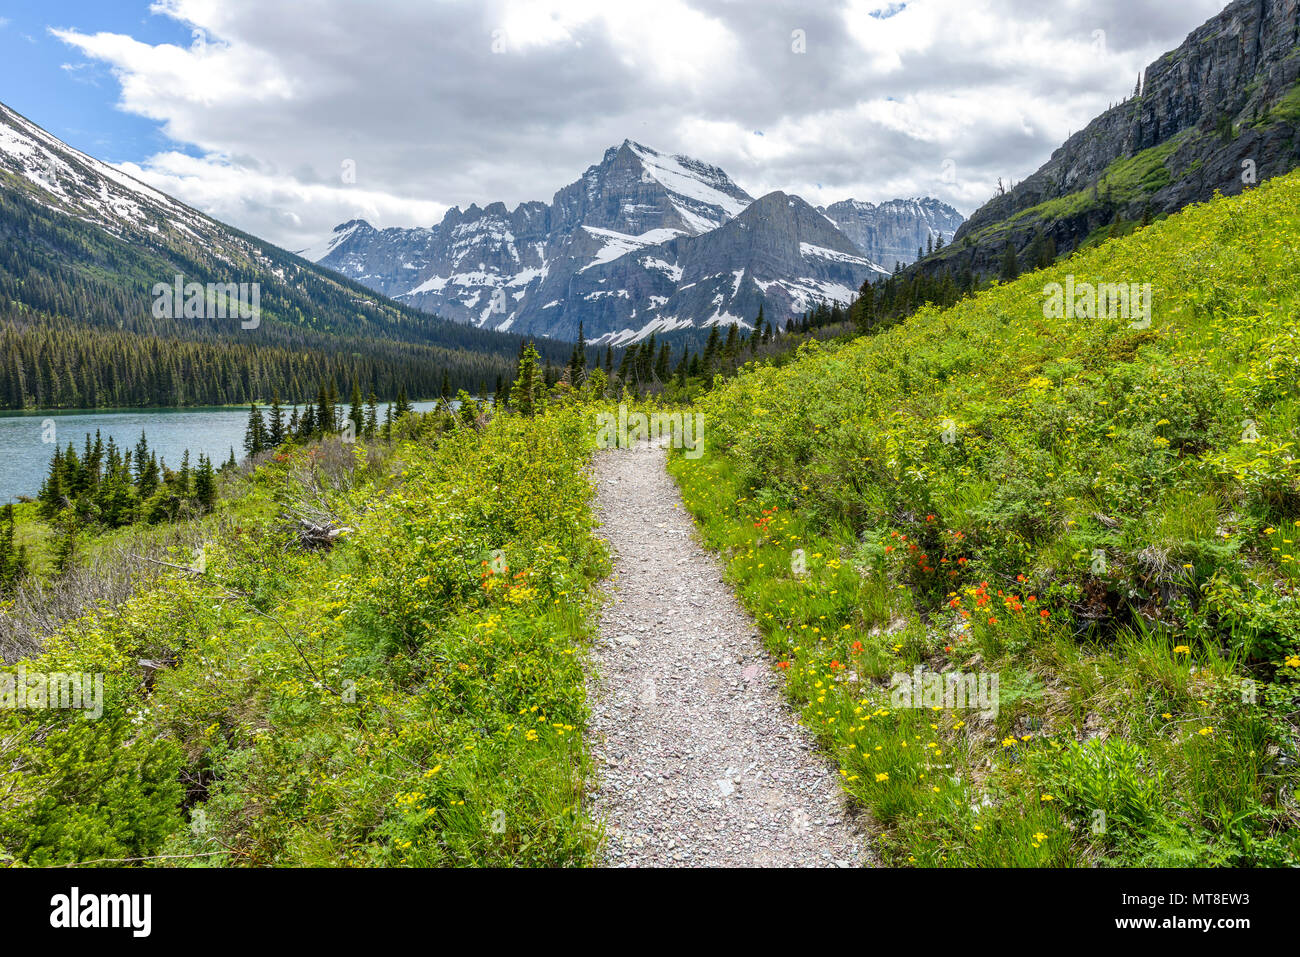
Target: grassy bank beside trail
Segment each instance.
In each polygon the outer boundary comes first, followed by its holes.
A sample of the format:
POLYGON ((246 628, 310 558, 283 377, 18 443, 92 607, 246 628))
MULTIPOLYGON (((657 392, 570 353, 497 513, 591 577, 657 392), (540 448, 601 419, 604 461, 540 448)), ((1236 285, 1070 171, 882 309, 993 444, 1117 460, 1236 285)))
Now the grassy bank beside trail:
MULTIPOLYGON (((480 430, 441 413, 411 418, 399 442, 345 445, 334 439, 288 450, 247 476, 229 479, 202 546, 202 572, 168 568, 118 606, 96 609, 59 629, 27 671, 104 674, 103 717, 91 721, 75 710, 0 710, 0 862, 31 865, 145 859, 176 865, 575 865, 590 862, 599 835, 580 807, 588 768, 582 662, 593 606, 590 585, 607 570, 605 552, 593 535, 584 467, 593 440, 578 410, 557 408, 535 418, 501 415, 480 430), (344 530, 331 547, 305 548, 294 517, 306 515, 344 530)), ((189 567, 198 557, 187 549, 168 560, 189 567)))
POLYGON ((670 466, 708 542, 723 553, 743 601, 757 617, 793 700, 841 769, 844 787, 870 814, 888 863, 954 866, 1293 865, 1299 861, 1297 783, 1300 656, 1300 386, 1300 175, 1289 175, 1237 197, 1204 204, 941 311, 929 308, 890 331, 840 347, 807 347, 795 363, 753 369, 700 400, 709 448, 699 460, 674 455, 670 466), (1045 285, 1075 283, 1151 283, 1154 307, 1149 327, 1128 317, 1044 317, 1045 285), (996 708, 953 708, 925 672, 997 678, 996 708), (891 676, 921 674, 920 694, 902 697, 891 676))

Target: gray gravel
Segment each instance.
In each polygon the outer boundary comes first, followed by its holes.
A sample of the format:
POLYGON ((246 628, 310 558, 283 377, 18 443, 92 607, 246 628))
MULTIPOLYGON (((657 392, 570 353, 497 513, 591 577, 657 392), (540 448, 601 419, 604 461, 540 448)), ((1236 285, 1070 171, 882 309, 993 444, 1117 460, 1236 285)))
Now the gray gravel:
POLYGON ((594 815, 606 823, 606 863, 611 866, 852 866, 865 863, 864 839, 847 813, 837 774, 813 748, 811 735, 796 722, 754 624, 724 582, 717 559, 700 545, 675 483, 664 470, 665 451, 645 445, 633 450, 599 452, 596 457, 597 513, 614 556, 614 573, 606 583, 607 599, 593 655, 594 674, 588 682, 592 744, 600 780, 591 798, 594 815))

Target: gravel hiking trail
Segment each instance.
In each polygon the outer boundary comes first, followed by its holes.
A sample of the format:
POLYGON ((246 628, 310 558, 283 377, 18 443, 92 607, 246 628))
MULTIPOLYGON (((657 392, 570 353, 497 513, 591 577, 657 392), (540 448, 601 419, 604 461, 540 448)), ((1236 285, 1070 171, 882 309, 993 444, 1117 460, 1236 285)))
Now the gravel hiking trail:
POLYGON ((700 543, 676 485, 665 469, 665 449, 644 443, 632 449, 599 451, 595 459, 596 513, 613 554, 614 572, 605 584, 607 599, 592 657, 595 674, 588 682, 591 741, 598 780, 591 795, 593 815, 606 825, 605 863, 609 866, 857 866, 865 863, 865 842, 848 813, 836 773, 814 748, 811 734, 796 722, 753 622, 723 580, 721 565, 700 543))

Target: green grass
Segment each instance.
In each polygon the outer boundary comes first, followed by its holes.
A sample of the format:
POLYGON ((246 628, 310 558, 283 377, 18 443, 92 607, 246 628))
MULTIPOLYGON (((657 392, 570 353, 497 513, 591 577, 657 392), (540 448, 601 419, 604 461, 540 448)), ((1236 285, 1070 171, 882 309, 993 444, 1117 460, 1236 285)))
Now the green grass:
POLYGON ((52 555, 50 544, 54 533, 48 523, 42 520, 37 512, 37 505, 33 503, 19 503, 14 506, 15 540, 16 544, 24 548, 30 569, 37 574, 44 574, 48 572, 52 555))
POLYGON ((1118 159, 1107 168, 1099 186, 1107 190, 1115 201, 1124 203, 1139 199, 1144 195, 1156 192, 1170 181, 1171 175, 1167 163, 1170 157, 1196 133, 1189 130, 1179 134, 1154 147, 1149 148, 1129 157, 1118 159))
MULTIPOLYGON (((1167 185, 1172 175, 1167 165, 1170 157, 1196 133, 1188 130, 1130 157, 1122 157, 1112 162, 1099 179, 1096 191, 1091 187, 1047 200, 1025 209, 968 237, 971 242, 987 242, 1005 234, 1026 223, 1050 223, 1074 217, 1095 209, 1115 207, 1137 201, 1167 185)), ((1103 238, 1109 233, 1109 225, 1090 235, 1084 245, 1095 244, 1100 233, 1103 238)))
POLYGON ((0 855, 22 865, 137 859, 216 865, 579 865, 592 860, 600 834, 582 807, 590 766, 583 738, 586 710, 582 665, 594 602, 590 586, 608 568, 603 548, 593 537, 583 465, 592 444, 578 412, 558 410, 537 419, 500 416, 482 433, 436 416, 425 417, 398 446, 343 447, 333 440, 295 450, 255 472, 218 510, 221 535, 205 546, 206 574, 169 574, 116 608, 98 610, 56 634, 29 670, 104 673, 105 715, 95 722, 64 711, 0 711, 0 754, 12 785, 0 799, 0 855), (276 514, 302 501, 325 504, 351 531, 327 552, 302 551, 276 514), (146 683, 140 659, 169 662, 146 683))
POLYGON ((1271 121, 1281 121, 1295 125, 1300 123, 1300 83, 1297 83, 1281 98, 1270 108, 1268 116, 1271 121))
MULTIPOLYGON (((1300 394, 1294 317, 1300 308, 1300 173, 1238 196, 1201 205, 942 311, 927 309, 890 331, 840 347, 813 346, 782 368, 756 368, 702 400, 710 451, 698 461, 675 456, 670 465, 709 544, 722 551, 742 599, 755 615, 803 717, 838 763, 848 794, 871 812, 887 862, 956 866, 1282 865, 1297 862, 1296 778, 1300 615, 1295 613, 1300 533, 1300 394), (1125 318, 1045 319, 1044 285, 1075 281, 1151 283, 1155 300, 1151 328, 1133 328, 1125 318), (890 677, 918 667, 999 677, 998 713, 895 706, 890 677)), ((1148 178, 1136 167, 1122 171, 1137 185, 1148 178)))

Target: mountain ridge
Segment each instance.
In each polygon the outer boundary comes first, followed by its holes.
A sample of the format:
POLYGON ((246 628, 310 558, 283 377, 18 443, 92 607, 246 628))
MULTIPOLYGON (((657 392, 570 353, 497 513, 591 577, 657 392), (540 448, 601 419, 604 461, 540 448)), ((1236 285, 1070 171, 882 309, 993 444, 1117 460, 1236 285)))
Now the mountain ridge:
MULTIPOLYGON (((510 209, 501 203, 452 207, 436 226, 377 229, 362 219, 341 223, 321 244, 303 252, 318 254, 318 263, 417 308, 478 327, 574 339, 580 326, 593 344, 635 342, 657 332, 729 322, 748 327, 762 304, 780 325, 826 298, 847 303, 865 280, 888 272, 842 231, 828 213, 798 200, 825 225, 813 225, 801 208, 799 217, 750 216, 760 228, 781 227, 821 237, 807 245, 832 250, 842 258, 834 262, 804 254, 788 235, 768 248, 738 238, 729 228, 767 197, 753 198, 717 166, 680 154, 666 154, 629 139, 609 148, 578 179, 556 191, 550 204, 530 200, 510 209)), ((894 220, 878 232, 894 237, 893 253, 901 253, 899 235, 913 251, 930 236, 950 238, 961 214, 936 200, 897 201, 860 208, 851 227, 862 241, 874 241, 875 217, 894 220), (901 222, 906 208, 914 209, 910 233, 901 222)))

